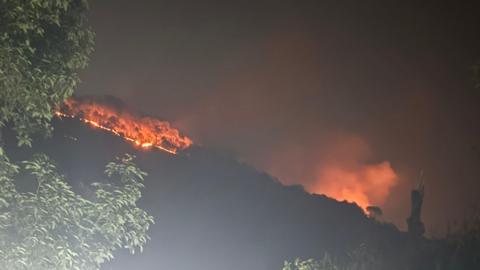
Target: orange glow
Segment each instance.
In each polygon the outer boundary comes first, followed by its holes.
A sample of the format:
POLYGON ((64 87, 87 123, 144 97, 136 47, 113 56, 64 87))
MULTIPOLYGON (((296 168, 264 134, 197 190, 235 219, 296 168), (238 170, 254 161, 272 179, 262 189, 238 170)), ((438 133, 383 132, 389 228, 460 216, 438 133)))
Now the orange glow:
POLYGON ((340 201, 354 202, 365 211, 368 206, 384 207, 393 187, 399 183, 400 179, 389 160, 375 159, 374 151, 367 141, 356 135, 336 132, 319 137, 315 137, 315 141, 309 141, 283 146, 276 152, 268 156, 267 163, 261 166, 270 173, 278 177, 284 184, 302 184, 308 192, 315 194, 323 194, 340 201))
POLYGON ((68 99, 56 114, 59 117, 75 118, 94 127, 107 131, 121 137, 139 147, 146 149, 156 148, 169 153, 176 154, 180 150, 187 148, 193 144, 192 140, 185 136, 181 136, 178 130, 171 127, 168 122, 149 117, 144 117, 136 116, 131 113, 124 110, 121 111, 111 106, 90 100, 85 102, 73 99, 68 99))
POLYGON ((337 164, 328 164, 322 167, 321 172, 318 176, 319 180, 316 185, 311 188, 314 192, 322 193, 341 201, 345 200, 350 202, 354 202, 366 211, 367 206, 382 204, 388 195, 391 189, 396 183, 398 178, 388 161, 377 164, 359 166, 355 168, 343 168, 337 164))
POLYGON ((344 200, 357 203, 365 212, 367 207, 373 205, 378 206, 382 206, 390 193, 391 189, 398 183, 398 176, 392 167, 390 161, 385 161, 377 163, 366 162, 373 152, 366 142, 360 138, 355 136, 346 136, 339 138, 326 149, 328 158, 323 161, 317 169, 314 176, 316 180, 314 184, 310 186, 310 190, 315 193, 322 193, 341 201, 344 200))

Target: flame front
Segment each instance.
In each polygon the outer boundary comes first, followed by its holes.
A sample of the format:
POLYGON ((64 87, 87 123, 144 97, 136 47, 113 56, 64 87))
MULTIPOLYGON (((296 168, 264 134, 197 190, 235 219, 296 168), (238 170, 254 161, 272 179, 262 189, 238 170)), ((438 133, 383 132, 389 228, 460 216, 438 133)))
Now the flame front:
POLYGON ((67 99, 61 109, 56 112, 56 116, 63 117, 76 118, 94 127, 102 129, 121 137, 139 147, 146 149, 156 148, 172 154, 176 154, 180 150, 187 148, 193 144, 192 140, 185 136, 181 136, 178 130, 171 127, 168 122, 149 117, 138 117, 129 112, 116 109, 114 107, 94 101, 84 101, 73 99, 67 99))

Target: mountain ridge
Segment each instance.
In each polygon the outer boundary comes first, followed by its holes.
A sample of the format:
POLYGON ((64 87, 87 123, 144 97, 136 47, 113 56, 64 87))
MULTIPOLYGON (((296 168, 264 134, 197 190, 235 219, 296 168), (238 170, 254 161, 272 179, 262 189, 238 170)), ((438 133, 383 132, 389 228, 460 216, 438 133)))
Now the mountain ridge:
MULTIPOLYGON (((74 119, 56 119, 54 123, 55 130, 52 138, 45 140, 36 139, 33 149, 8 150, 15 153, 13 160, 25 159, 32 152, 44 152, 54 159, 76 190, 88 189, 88 184, 103 177, 103 166, 115 157, 128 153, 133 153, 140 168, 148 173, 142 198, 138 204, 155 217, 156 223, 150 230, 151 240, 147 243, 144 253, 132 256, 123 251, 117 251, 114 261, 105 265, 104 269, 158 269, 159 265, 166 269, 280 269, 284 259, 320 257, 326 252, 339 257, 348 256, 349 252, 364 244, 380 250, 387 242, 397 247, 405 246, 407 238, 392 224, 383 224, 367 217, 356 204, 336 201, 323 195, 309 194, 300 186, 285 186, 273 177, 237 160, 233 156, 203 147, 194 146, 175 155, 153 150, 148 151, 134 148, 119 137, 83 124, 74 119)), ((392 251, 383 251, 389 257, 396 253, 392 251)))

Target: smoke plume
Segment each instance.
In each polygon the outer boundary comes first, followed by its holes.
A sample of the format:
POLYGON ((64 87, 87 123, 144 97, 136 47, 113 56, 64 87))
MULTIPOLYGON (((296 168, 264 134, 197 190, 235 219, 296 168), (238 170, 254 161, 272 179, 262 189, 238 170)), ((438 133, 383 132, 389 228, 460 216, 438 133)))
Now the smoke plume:
POLYGON ((300 148, 292 147, 283 150, 273 157, 268 169, 272 174, 279 177, 282 182, 293 184, 303 184, 310 193, 323 194, 341 201, 345 200, 350 202, 354 202, 364 209, 370 205, 382 206, 389 195, 390 191, 400 180, 389 161, 378 160, 371 160, 373 150, 364 140, 357 136, 347 135, 335 138, 323 139, 329 143, 323 143, 312 150, 306 155, 302 153, 310 151, 300 148), (290 166, 287 164, 295 164, 290 166))

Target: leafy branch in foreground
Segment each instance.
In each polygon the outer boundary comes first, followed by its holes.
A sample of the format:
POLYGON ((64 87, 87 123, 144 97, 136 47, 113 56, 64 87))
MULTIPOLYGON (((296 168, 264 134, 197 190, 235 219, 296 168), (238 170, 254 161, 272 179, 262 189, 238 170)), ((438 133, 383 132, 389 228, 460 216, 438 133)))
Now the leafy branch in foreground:
POLYGON ((8 124, 16 133, 19 145, 31 145, 31 134, 38 133, 50 134, 51 130, 50 122, 55 107, 71 96, 79 80, 78 72, 86 67, 90 55, 93 51, 94 35, 89 26, 87 14, 88 4, 86 0, 32 0, 28 1, 8 0, 0 0, 0 131, 3 126, 8 124))
POLYGON ((347 258, 342 261, 337 258, 331 256, 327 253, 324 254, 323 258, 316 260, 312 259, 302 260, 298 258, 291 262, 285 261, 282 270, 369 270, 386 269, 379 255, 375 250, 370 248, 367 245, 363 244, 349 253, 347 258))
POLYGON ((340 266, 339 268, 327 253, 326 253, 322 259, 317 261, 313 259, 303 260, 302 260, 298 258, 296 259, 292 262, 285 261, 282 270, 340 270, 340 266))
POLYGON ((79 269, 84 270, 99 269, 101 264, 113 258, 112 252, 118 248, 128 248, 133 254, 137 248, 141 251, 148 238, 147 232, 154 218, 135 205, 141 196, 144 174, 132 161, 133 157, 128 155, 108 164, 105 170, 107 177, 119 179, 120 185, 94 183, 95 199, 88 200, 74 192, 63 176, 57 173, 55 165, 44 155, 35 156, 32 160, 22 162, 20 166, 10 162, 6 156, 0 154, 0 263, 3 269, 20 270, 20 269, 53 270, 79 269), (23 175, 22 173, 36 180, 36 190, 29 192, 21 192, 16 189, 13 177, 23 175))

